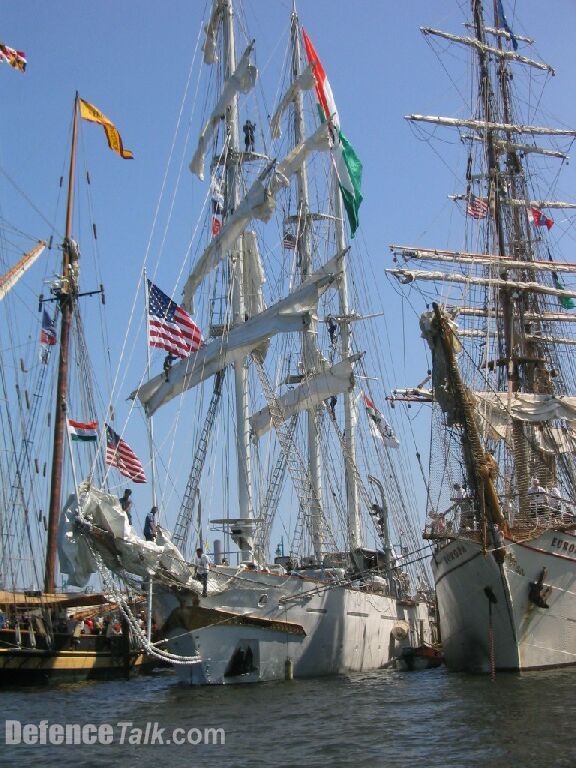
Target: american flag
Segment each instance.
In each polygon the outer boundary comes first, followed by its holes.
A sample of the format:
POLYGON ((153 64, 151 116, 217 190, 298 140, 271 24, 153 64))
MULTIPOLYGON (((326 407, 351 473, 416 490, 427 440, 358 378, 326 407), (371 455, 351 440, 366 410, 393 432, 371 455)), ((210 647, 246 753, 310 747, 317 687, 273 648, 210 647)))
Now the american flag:
POLYGON ((132 449, 128 445, 110 426, 106 424, 106 453, 105 458, 106 464, 116 467, 122 475, 127 477, 136 483, 146 483, 146 478, 143 466, 132 449))
POLYGON ((193 352, 197 351, 202 344, 202 335, 200 330, 187 313, 148 279, 149 313, 149 343, 151 347, 161 348, 181 358, 186 358, 193 352))
POLYGON ((42 345, 52 346, 57 343, 57 338, 55 326, 55 321, 51 318, 46 310, 43 310, 42 325, 40 341, 42 345))
POLYGON ((297 243, 297 239, 295 235, 289 232, 285 231, 283 237, 283 249, 295 249, 297 243))
POLYGON ((481 219, 485 218, 488 212, 488 204, 486 199, 477 197, 473 195, 470 195, 467 207, 467 214, 475 219, 481 219))

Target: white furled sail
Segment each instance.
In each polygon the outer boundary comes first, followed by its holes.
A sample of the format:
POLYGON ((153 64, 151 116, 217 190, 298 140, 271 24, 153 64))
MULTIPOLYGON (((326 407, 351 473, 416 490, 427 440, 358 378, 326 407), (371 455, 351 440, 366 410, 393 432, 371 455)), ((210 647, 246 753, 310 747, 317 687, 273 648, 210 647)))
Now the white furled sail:
POLYGON ((215 128, 224 116, 227 108, 238 93, 247 93, 254 87, 258 73, 257 68, 249 63, 250 54, 253 48, 252 42, 245 51, 235 71, 225 83, 219 99, 210 117, 204 127, 200 135, 197 148, 190 164, 190 169, 200 180, 204 180, 204 166, 207 143, 215 128))
POLYGON ((211 15, 208 23, 205 28, 206 37, 203 46, 204 62, 209 65, 213 65, 218 61, 217 50, 217 35, 219 27, 221 13, 224 6, 223 0, 213 0, 213 6, 211 15))
POLYGON ((290 179, 301 167, 311 152, 330 150, 329 126, 325 122, 312 135, 293 149, 275 168, 269 188, 263 182, 270 172, 269 165, 254 183, 235 211, 225 222, 220 232, 210 243, 194 267, 184 287, 183 306, 190 311, 193 304, 193 296, 198 286, 207 274, 215 268, 225 256, 252 219, 257 219, 268 222, 275 208, 275 196, 280 188, 288 185, 290 179))
MULTIPOLYGON (((353 369, 355 363, 361 358, 363 353, 357 353, 318 374, 306 377, 301 384, 277 399, 284 420, 301 411, 313 408, 319 405, 326 399, 352 389, 354 385, 353 369)), ((273 425, 269 406, 250 416, 251 433, 256 437, 260 437, 271 429, 273 425)))
POLYGON ((277 165, 271 185, 271 190, 274 194, 283 186, 288 186, 290 178, 300 169, 308 157, 312 152, 327 151, 331 148, 332 140, 331 140, 329 123, 322 123, 312 135, 299 144, 277 165))
POLYGON ((255 232, 251 230, 247 230, 243 234, 244 269, 243 274, 243 290, 245 310, 248 317, 252 317, 264 311, 266 307, 263 295, 263 285, 266 281, 255 232))
POLYGON ((278 139, 281 135, 280 121, 286 109, 295 99, 298 93, 303 91, 310 90, 314 87, 315 81, 310 64, 290 86, 280 102, 270 121, 270 126, 271 134, 274 139, 278 139))
POLYGON ((200 258, 196 263, 185 285, 183 293, 183 307, 190 311, 193 305, 193 296, 199 284, 220 262, 236 242, 249 222, 255 218, 265 222, 269 220, 274 210, 275 204, 274 196, 266 188, 262 179, 269 171, 265 171, 254 183, 233 214, 228 218, 217 236, 213 238, 200 258))
POLYGON ((541 422, 559 419, 576 420, 576 397, 556 395, 515 392, 511 395, 504 392, 484 392, 476 391, 474 395, 479 410, 487 414, 486 418, 493 424, 508 424, 511 419, 527 422, 541 422))
POLYGON ((192 356, 183 360, 171 368, 168 382, 163 374, 156 376, 130 395, 131 399, 137 397, 145 407, 147 415, 151 416, 162 405, 221 370, 229 363, 240 360, 278 333, 301 332, 309 326, 316 309, 319 297, 336 280, 341 269, 341 253, 311 276, 291 294, 257 316, 233 328, 228 334, 209 343, 192 356))

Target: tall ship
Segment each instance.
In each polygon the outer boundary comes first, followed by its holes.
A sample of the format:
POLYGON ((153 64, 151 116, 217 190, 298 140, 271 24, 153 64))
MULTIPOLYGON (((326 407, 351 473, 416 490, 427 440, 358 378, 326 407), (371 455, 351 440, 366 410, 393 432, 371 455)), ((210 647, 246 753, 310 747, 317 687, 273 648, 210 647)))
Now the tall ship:
POLYGON ((189 169, 204 185, 205 203, 194 229, 181 301, 160 291, 161 268, 148 268, 146 286, 149 345, 163 350, 146 369, 162 372, 144 377, 131 396, 148 418, 150 444, 174 455, 173 473, 188 472, 177 515, 170 521, 168 506, 174 503, 174 478, 157 466, 156 495, 160 520, 155 537, 146 541, 124 522, 117 500, 88 481, 78 488, 78 509, 69 516, 68 546, 88 549, 80 570, 102 572, 122 575, 128 580, 142 579, 162 640, 158 644, 184 681, 193 684, 245 683, 377 669, 397 659, 403 649, 435 642, 433 602, 410 491, 405 489, 401 448, 391 425, 377 407, 385 407, 373 322, 377 313, 363 302, 366 276, 359 267, 360 254, 347 243, 359 224, 361 163, 342 129, 327 74, 294 9, 286 29, 286 64, 272 116, 259 110, 255 41, 241 36, 243 13, 231 0, 214 0, 205 28, 203 52, 206 85, 200 133, 189 169), (194 555, 198 547, 205 549, 209 534, 216 537, 205 591, 194 555), (179 352, 175 340, 176 326, 185 328, 188 348, 179 352), (165 437, 160 434, 166 418, 170 424, 165 437))
MULTIPOLYGON (((64 237, 58 249, 51 235, 31 246, 29 232, 35 228, 38 212, 29 208, 30 218, 24 226, 3 218, 0 226, 1 244, 0 311, 4 330, 0 358, 0 419, 2 439, 0 465, 0 686, 54 683, 128 676, 149 661, 131 636, 117 606, 93 583, 88 591, 75 589, 59 578, 57 548, 62 510, 75 486, 75 471, 81 475, 90 469, 103 480, 107 474, 102 454, 96 456, 97 414, 102 407, 102 393, 89 358, 90 334, 86 334, 82 311, 90 296, 105 297, 102 284, 95 283, 92 290, 82 291, 80 284, 81 259, 77 233, 81 228, 74 214, 75 195, 82 187, 78 184, 76 160, 80 115, 85 116, 87 103, 75 95, 71 130, 72 138, 68 170, 66 199, 64 237)), ((103 316, 92 314, 93 323, 105 335, 103 316)), ((30 198, 13 182, 18 193, 30 204, 30 198)), ((96 229, 94 224, 92 246, 96 247, 96 229)))
POLYGON ((450 669, 480 672, 538 669, 576 664, 576 543, 574 433, 576 399, 570 361, 574 343, 576 292, 573 284, 576 267, 558 256, 559 241, 569 229, 576 203, 555 199, 556 183, 576 131, 538 121, 542 87, 554 70, 531 53, 532 39, 516 33, 522 9, 516 4, 517 17, 511 16, 511 3, 472 1, 464 32, 422 28, 427 40, 441 48, 456 46, 471 53, 473 79, 468 113, 455 117, 415 114, 406 117, 419 133, 444 139, 459 138, 465 154, 465 176, 453 199, 467 225, 460 249, 391 245, 395 266, 388 270, 422 312, 419 328, 431 351, 431 370, 418 388, 395 391, 393 399, 431 403, 432 440, 425 538, 434 543, 433 568, 445 662, 450 669))

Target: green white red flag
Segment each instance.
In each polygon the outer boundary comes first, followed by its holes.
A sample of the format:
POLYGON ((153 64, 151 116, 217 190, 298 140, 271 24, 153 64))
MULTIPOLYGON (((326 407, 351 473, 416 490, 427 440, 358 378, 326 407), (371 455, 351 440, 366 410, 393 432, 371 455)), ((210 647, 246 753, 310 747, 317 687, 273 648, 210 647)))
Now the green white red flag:
POLYGON ((353 148, 340 129, 340 122, 331 87, 324 69, 306 32, 302 28, 302 33, 308 61, 311 66, 315 80, 315 86, 321 121, 330 121, 334 128, 333 141, 333 152, 340 188, 350 225, 351 235, 353 237, 359 224, 358 211, 363 198, 360 191, 362 172, 362 165, 353 148))

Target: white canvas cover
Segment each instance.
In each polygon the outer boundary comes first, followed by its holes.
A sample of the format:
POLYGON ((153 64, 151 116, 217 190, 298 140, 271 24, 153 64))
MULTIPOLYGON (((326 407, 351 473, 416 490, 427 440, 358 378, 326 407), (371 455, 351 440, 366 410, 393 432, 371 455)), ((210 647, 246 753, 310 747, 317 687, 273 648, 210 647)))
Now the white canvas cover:
POLYGON ((152 576, 161 568, 183 583, 187 583, 191 576, 190 570, 181 554, 162 529, 156 543, 145 540, 135 533, 120 505, 118 497, 94 488, 85 483, 78 488, 78 498, 71 496, 62 516, 59 539, 59 555, 62 572, 68 575, 69 584, 84 588, 98 568, 90 547, 96 550, 106 565, 117 571, 119 566, 130 573, 143 577, 152 576), (91 527, 96 528, 104 536, 90 535, 91 527))

